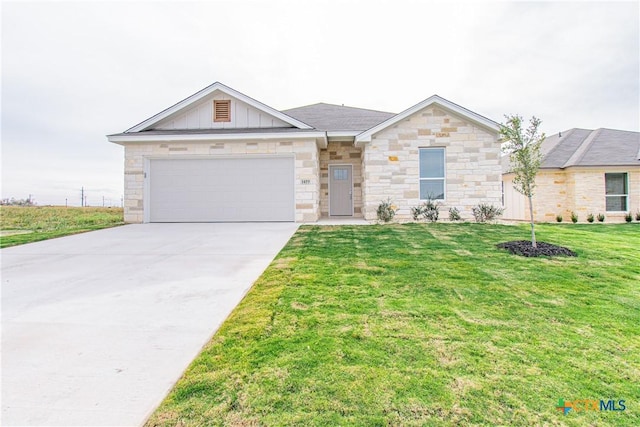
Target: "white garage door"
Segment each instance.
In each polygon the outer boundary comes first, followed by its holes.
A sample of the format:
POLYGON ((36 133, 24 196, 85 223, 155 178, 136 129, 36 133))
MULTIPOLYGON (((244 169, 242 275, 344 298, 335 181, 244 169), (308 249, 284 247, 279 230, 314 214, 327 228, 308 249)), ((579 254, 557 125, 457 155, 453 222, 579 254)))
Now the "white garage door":
POLYGON ((253 157, 249 158, 203 159, 155 159, 150 161, 149 221, 154 222, 199 222, 294 221, 294 159, 290 157, 253 157))

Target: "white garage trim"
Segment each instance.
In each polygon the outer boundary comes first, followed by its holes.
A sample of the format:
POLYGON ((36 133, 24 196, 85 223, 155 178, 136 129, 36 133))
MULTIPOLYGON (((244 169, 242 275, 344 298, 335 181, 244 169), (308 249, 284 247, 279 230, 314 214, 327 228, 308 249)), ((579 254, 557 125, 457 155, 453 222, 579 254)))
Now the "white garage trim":
POLYGON ((146 156, 144 165, 145 175, 143 207, 144 206, 144 222, 245 222, 274 221, 295 222, 295 158, 293 154, 281 155, 242 155, 203 156, 146 156))
POLYGON ((217 141, 221 140, 228 141, 233 141, 237 140, 244 141, 288 140, 301 139, 309 139, 326 140, 327 136, 327 132, 321 131, 301 131, 297 132, 257 132, 249 134, 247 133, 211 133, 183 134, 177 133, 173 134, 141 133, 113 135, 108 135, 108 141, 123 145, 127 143, 170 142, 182 142, 217 141))

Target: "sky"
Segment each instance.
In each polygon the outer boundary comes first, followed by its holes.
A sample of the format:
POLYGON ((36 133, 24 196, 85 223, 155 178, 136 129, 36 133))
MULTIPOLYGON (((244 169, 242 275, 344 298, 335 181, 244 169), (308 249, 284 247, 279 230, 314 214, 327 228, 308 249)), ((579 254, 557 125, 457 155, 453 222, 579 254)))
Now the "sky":
POLYGON ((501 123, 506 113, 540 117, 547 135, 571 128, 640 130, 640 2, 564 2, 352 0, 330 1, 248 1, 244 0, 193 2, 174 1, 40 2, 1 1, 1 197, 21 199, 31 195, 37 204, 80 205, 83 187, 88 205, 120 205, 123 189, 123 147, 108 142, 105 135, 121 132, 213 83, 219 81, 278 110, 324 102, 398 113, 435 94, 501 123))

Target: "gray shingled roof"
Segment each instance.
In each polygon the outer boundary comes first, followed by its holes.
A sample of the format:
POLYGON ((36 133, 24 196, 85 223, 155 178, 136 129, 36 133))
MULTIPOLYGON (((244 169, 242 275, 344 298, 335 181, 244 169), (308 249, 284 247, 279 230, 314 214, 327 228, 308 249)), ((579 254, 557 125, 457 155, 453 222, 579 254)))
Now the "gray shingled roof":
MULTIPOLYGON (((540 168, 565 168, 575 166, 640 166, 640 132, 606 129, 599 129, 593 130, 574 128, 546 138, 541 147, 543 158, 540 168)), ((503 172, 509 172, 509 157, 504 155, 501 159, 503 172)))
POLYGON ((576 151, 580 148, 582 144, 592 131, 584 129, 572 129, 570 130, 561 132, 562 138, 557 134, 547 137, 543 143, 541 148, 543 156, 543 161, 540 167, 549 168, 563 168, 576 151))
POLYGON ((544 156, 541 168, 564 168, 574 166, 622 166, 635 165, 640 166, 640 132, 606 129, 587 130, 583 129, 572 129, 562 133, 562 136, 556 135, 547 138, 543 144, 542 150, 544 156))
POLYGON ((396 115, 393 113, 322 103, 306 106, 281 111, 282 112, 319 130, 326 131, 364 131, 396 115))

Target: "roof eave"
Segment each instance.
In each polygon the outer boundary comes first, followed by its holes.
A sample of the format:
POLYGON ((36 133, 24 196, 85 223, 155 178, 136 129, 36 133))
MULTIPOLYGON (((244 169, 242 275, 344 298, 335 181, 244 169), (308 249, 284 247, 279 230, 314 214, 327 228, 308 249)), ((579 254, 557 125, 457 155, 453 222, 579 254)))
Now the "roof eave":
POLYGON ((623 168, 632 167, 640 167, 640 161, 636 163, 625 163, 611 164, 613 163, 605 164, 578 164, 558 166, 541 166, 540 169, 559 169, 563 170, 575 168, 615 168, 619 167, 623 168))
POLYGON ((107 135, 108 141, 114 143, 122 145, 129 143, 164 142, 190 142, 222 140, 236 141, 241 140, 266 140, 277 139, 281 140, 302 139, 311 139, 315 138, 326 139, 326 133, 319 131, 313 131, 309 132, 299 132, 293 133, 289 132, 277 133, 247 133, 213 134, 189 134, 153 135, 143 133, 119 134, 107 135))

